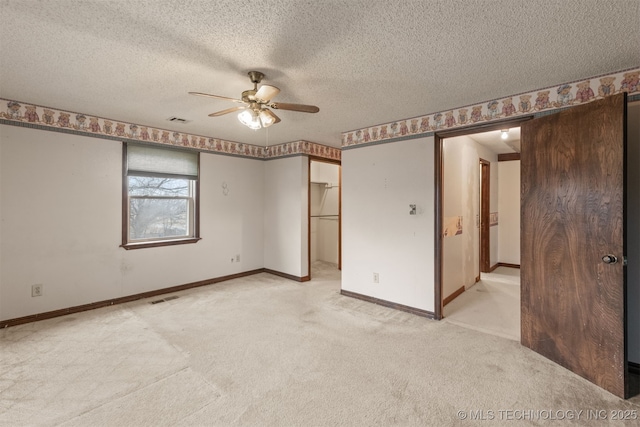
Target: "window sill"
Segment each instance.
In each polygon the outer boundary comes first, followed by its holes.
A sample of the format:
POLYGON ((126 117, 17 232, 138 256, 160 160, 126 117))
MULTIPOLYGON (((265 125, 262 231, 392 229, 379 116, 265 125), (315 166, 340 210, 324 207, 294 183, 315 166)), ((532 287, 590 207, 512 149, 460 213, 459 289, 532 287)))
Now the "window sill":
POLYGON ((120 246, 126 250, 138 249, 147 248, 178 245, 196 243, 202 238, 186 238, 184 239, 177 239, 157 241, 152 241, 136 243, 127 243, 120 246))

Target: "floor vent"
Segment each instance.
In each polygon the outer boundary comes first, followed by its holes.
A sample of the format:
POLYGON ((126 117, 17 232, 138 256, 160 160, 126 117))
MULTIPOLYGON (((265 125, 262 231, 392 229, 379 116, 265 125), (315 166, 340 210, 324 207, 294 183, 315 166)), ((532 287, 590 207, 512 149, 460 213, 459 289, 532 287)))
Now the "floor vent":
POLYGON ((151 301, 150 304, 156 304, 161 303, 179 298, 179 296, 168 296, 170 297, 166 297, 166 298, 154 301, 151 301))

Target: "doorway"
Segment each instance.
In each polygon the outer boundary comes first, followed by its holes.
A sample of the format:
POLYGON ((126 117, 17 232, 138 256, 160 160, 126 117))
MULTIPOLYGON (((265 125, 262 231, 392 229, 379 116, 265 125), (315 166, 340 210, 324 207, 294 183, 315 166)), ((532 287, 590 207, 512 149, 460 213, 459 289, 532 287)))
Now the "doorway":
POLYGON ((442 210, 444 223, 442 237, 442 314, 449 322, 520 341, 519 251, 513 251, 514 247, 519 250, 519 127, 510 125, 501 129, 471 132, 442 139, 442 210), (503 168, 505 159, 513 160, 509 168, 503 168), (509 248, 501 250, 501 244, 509 248))
MULTIPOLYGON (((637 239, 628 237, 626 204, 633 206, 633 197, 626 191, 627 181, 634 174, 625 172, 627 164, 634 165, 627 151, 627 133, 638 135, 632 121, 627 122, 628 106, 624 92, 522 123, 521 208, 522 232, 521 344, 624 399, 636 392, 629 379, 638 365, 631 362, 626 354, 638 343, 627 339, 627 331, 633 329, 627 318, 627 302, 627 280, 626 257, 637 239)), ((442 302, 443 233, 442 235, 444 190, 443 151, 444 135, 435 134, 436 226, 436 318, 442 319, 442 302)), ((629 145, 640 144, 637 136, 629 145)))
POLYGON ((341 269, 341 167, 340 162, 332 161, 323 158, 309 157, 309 222, 308 238, 309 246, 309 270, 310 276, 328 273, 341 269))

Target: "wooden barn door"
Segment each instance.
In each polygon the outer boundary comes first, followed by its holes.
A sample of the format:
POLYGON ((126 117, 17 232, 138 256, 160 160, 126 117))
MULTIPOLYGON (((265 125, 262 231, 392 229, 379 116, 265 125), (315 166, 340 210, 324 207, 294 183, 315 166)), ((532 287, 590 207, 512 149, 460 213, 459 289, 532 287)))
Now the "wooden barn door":
POLYGON ((523 123, 521 134, 521 257, 521 343, 621 398, 627 397, 626 297, 624 257, 625 253, 625 178, 626 94, 619 94, 523 123))

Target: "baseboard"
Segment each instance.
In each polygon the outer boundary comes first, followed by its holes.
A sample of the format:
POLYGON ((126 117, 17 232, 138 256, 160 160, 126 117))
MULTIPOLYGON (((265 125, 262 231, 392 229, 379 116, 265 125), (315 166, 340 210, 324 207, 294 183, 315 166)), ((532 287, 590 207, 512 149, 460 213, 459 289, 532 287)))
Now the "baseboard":
POLYGON ((406 312, 423 317, 434 319, 436 315, 432 312, 396 303, 391 302, 384 300, 345 290, 341 290, 340 293, 345 296, 354 298, 379 305, 406 312))
POLYGON ((301 277, 292 275, 285 273, 265 268, 262 270, 267 273, 275 275, 292 280, 300 282, 305 282, 310 280, 310 276, 309 275, 301 277))
POLYGON ((520 265, 519 264, 515 264, 505 263, 498 262, 490 268, 488 272, 490 273, 497 269, 498 267, 502 267, 515 268, 520 269, 520 265))
POLYGON ((465 291, 465 286, 462 286, 462 287, 453 292, 452 294, 447 297, 443 300, 443 307, 447 305, 448 304, 465 291))
POLYGON ((16 318, 0 321, 0 328, 4 328, 17 325, 39 321, 95 309, 157 296, 203 286, 261 273, 267 271, 263 268, 244 272, 200 281, 146 292, 82 305, 16 318))
POLYGON ((638 363, 633 362, 629 361, 628 364, 628 369, 629 373, 631 373, 635 375, 640 375, 640 364, 638 363))
POLYGON ((499 267, 504 267, 520 269, 520 265, 519 264, 515 264, 505 263, 500 262, 496 264, 496 268, 499 267))

